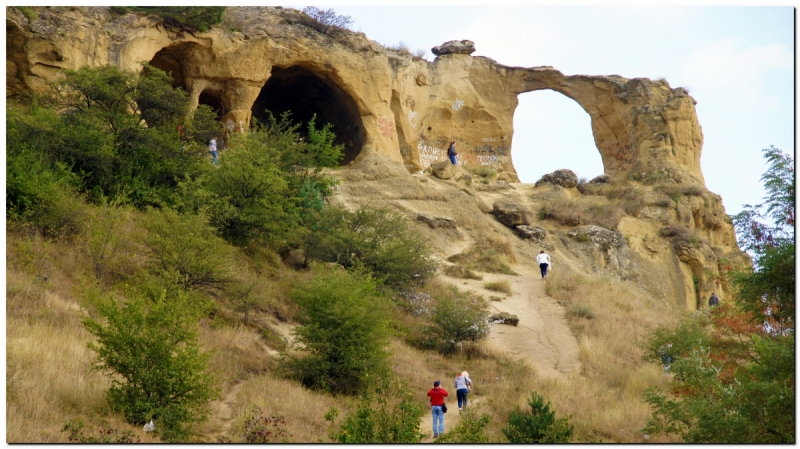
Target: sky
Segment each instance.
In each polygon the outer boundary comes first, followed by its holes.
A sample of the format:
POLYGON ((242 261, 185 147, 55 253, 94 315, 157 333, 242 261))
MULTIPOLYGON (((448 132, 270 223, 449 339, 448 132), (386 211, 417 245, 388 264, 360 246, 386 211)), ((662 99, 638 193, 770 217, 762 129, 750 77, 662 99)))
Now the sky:
MULTIPOLYGON (((503 6, 438 4, 404 4, 389 6, 362 4, 343 5, 330 2, 313 4, 353 18, 351 29, 365 33, 368 38, 388 46, 404 42, 413 54, 418 48, 426 50, 426 60, 434 60, 430 48, 450 40, 472 39, 477 50, 472 56, 487 56, 504 65, 528 67, 549 65, 567 75, 620 75, 627 78, 665 78, 672 87, 685 87, 697 102, 696 109, 704 137, 701 165, 708 190, 721 195, 728 215, 741 211, 742 205, 762 203, 765 192, 760 179, 767 167, 761 150, 772 145, 794 155, 795 119, 795 64, 794 7, 784 2, 784 6, 759 7, 747 6, 550 6, 514 3, 503 6)), ((574 101, 554 91, 538 91, 521 94, 514 118, 514 134, 511 146, 513 162, 522 182, 535 183, 542 175, 564 167, 573 170, 578 176, 590 179, 603 173, 602 161, 593 139, 589 115, 574 101)), ((284 5, 302 9, 306 4, 284 5)))

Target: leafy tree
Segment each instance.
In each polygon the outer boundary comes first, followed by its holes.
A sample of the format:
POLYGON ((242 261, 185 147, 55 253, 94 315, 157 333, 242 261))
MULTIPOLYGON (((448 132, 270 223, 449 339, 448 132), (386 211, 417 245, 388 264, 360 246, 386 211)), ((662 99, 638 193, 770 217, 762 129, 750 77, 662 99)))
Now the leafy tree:
POLYGON ((502 429, 503 433, 511 443, 568 443, 572 436, 573 426, 569 425, 570 416, 557 419, 554 411, 550 410, 549 403, 543 404, 543 397, 535 392, 532 392, 531 399, 527 402, 531 408, 531 412, 522 412, 519 407, 509 413, 508 427, 502 429))
MULTIPOLYGON (((424 435, 419 429, 424 409, 415 399, 413 394, 402 384, 383 381, 381 386, 376 388, 372 391, 368 390, 362 395, 355 409, 347 415, 337 429, 332 429, 330 433, 331 440, 335 442, 352 444, 359 443, 420 443, 424 435)), ((326 420, 333 422, 338 412, 334 407, 326 415, 326 420)))
POLYGON ((445 353, 452 353, 460 342, 474 342, 485 337, 489 331, 488 317, 489 317, 488 305, 482 297, 473 296, 467 292, 461 292, 452 286, 443 292, 439 292, 434 295, 434 308, 430 318, 431 324, 427 333, 432 341, 428 343, 438 348, 445 353))
POLYGON ((377 290, 377 281, 361 270, 347 271, 337 268, 319 266, 314 269, 314 278, 298 285, 289 296, 303 308, 299 320, 301 325, 294 331, 303 349, 299 354, 289 354, 284 359, 284 365, 291 375, 307 386, 337 393, 356 394, 368 383, 368 379, 378 377, 386 371, 386 360, 388 356, 385 348, 388 336, 388 300, 377 290))
POLYGON ((193 425, 205 421, 209 415, 208 403, 216 394, 212 378, 206 371, 209 354, 200 352, 197 334, 197 321, 200 310, 182 294, 172 294, 168 297, 163 293, 154 300, 141 295, 133 295, 122 305, 113 297, 97 305, 98 320, 85 314, 82 325, 98 340, 88 345, 99 356, 94 367, 110 375, 112 384, 108 394, 109 401, 114 409, 122 412, 128 422, 141 425, 153 419, 156 424, 156 430, 167 442, 187 439, 193 425))
MULTIPOLYGON (((794 283, 794 161, 775 147, 765 150, 765 156, 771 164, 763 177, 768 195, 764 203, 756 206, 746 206, 744 211, 735 217, 736 227, 745 248, 749 249, 755 260, 754 271, 735 273, 732 279, 736 292, 734 304, 716 307, 691 319, 697 321, 694 338, 686 340, 680 357, 676 360, 670 394, 655 388, 647 390, 645 398, 652 408, 652 417, 644 431, 650 433, 677 434, 686 442, 699 443, 795 443, 794 283), (772 218, 772 224, 765 224, 765 218, 772 218)), ((678 338, 687 325, 685 320, 675 329, 660 329, 655 338, 678 338)))

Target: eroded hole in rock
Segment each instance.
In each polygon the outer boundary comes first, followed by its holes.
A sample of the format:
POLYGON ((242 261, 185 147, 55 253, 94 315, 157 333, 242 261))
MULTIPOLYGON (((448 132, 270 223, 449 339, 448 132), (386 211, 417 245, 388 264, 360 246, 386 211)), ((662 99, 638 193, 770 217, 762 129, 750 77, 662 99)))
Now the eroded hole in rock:
POLYGON ((173 87, 179 87, 186 88, 184 77, 184 68, 186 59, 190 56, 192 48, 197 45, 193 43, 184 43, 164 48, 155 54, 150 63, 150 65, 166 72, 172 76, 172 83, 173 87))
POLYGON ((293 122, 302 124, 300 132, 306 133, 307 125, 315 113, 317 118, 315 124, 318 129, 328 122, 333 125, 332 131, 337 135, 335 143, 345 145, 345 156, 340 164, 345 165, 356 158, 362 148, 365 134, 361 118, 354 100, 331 80, 321 78, 309 70, 299 66, 293 66, 288 68, 273 67, 270 77, 261 91, 252 108, 253 117, 263 123, 267 122, 268 110, 278 119, 285 111, 290 111, 293 122))
POLYGON ((207 105, 216 113, 218 118, 220 118, 224 115, 222 99, 220 93, 208 90, 204 90, 199 96, 198 103, 200 105, 207 105))

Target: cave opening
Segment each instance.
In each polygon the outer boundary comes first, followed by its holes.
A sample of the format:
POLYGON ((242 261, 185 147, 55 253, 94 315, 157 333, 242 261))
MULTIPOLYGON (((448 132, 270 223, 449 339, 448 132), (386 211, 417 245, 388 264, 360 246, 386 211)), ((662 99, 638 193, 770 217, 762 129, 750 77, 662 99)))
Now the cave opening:
POLYGON ((252 108, 252 116, 262 123, 267 123, 268 111, 278 119, 286 110, 291 112, 290 117, 293 123, 302 124, 299 131, 304 135, 307 131, 307 124, 316 113, 315 125, 318 129, 327 123, 332 124, 332 132, 337 136, 334 143, 344 145, 344 157, 340 165, 346 165, 357 157, 364 143, 365 133, 359 112, 354 100, 330 79, 320 77, 311 71, 301 66, 292 66, 287 68, 274 67, 268 80, 263 87, 252 108))
POLYGON ((150 65, 166 72, 172 76, 172 84, 175 88, 180 87, 186 89, 183 66, 185 60, 192 49, 196 44, 192 43, 183 43, 164 48, 155 54, 149 63, 150 65))
POLYGON ((198 99, 198 105, 207 105, 216 113, 218 120, 224 115, 222 98, 221 93, 213 91, 206 89, 201 92, 198 99))

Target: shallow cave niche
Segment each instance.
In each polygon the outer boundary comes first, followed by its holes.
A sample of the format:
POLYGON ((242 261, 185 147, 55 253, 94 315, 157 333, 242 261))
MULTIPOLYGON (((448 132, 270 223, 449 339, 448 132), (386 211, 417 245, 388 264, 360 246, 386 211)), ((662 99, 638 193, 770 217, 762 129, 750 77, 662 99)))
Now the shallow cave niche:
POLYGON ((216 114, 218 119, 222 117, 226 111, 223 111, 222 97, 221 93, 206 89, 201 92, 198 99, 198 105, 206 105, 210 107, 216 114))
POLYGON ((327 123, 333 124, 332 131, 336 135, 335 144, 344 144, 344 157, 340 165, 345 165, 354 160, 361 150, 363 145, 365 134, 361 118, 354 100, 331 80, 322 78, 305 68, 298 66, 293 66, 286 68, 274 67, 268 80, 262 89, 252 108, 253 117, 263 123, 267 123, 268 112, 277 118, 287 111, 291 112, 291 120, 295 123, 301 124, 300 133, 306 133, 307 124, 316 113, 315 125, 318 129, 327 123))
POLYGON ((186 89, 183 67, 188 56, 191 51, 198 44, 190 43, 182 43, 176 45, 164 48, 155 54, 149 63, 154 67, 164 71, 171 75, 173 87, 181 87, 186 89))

